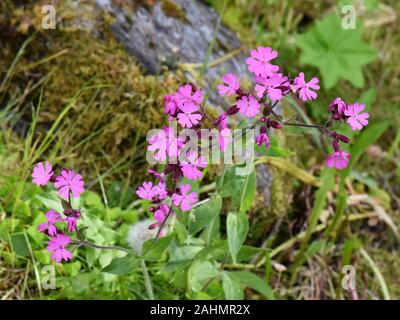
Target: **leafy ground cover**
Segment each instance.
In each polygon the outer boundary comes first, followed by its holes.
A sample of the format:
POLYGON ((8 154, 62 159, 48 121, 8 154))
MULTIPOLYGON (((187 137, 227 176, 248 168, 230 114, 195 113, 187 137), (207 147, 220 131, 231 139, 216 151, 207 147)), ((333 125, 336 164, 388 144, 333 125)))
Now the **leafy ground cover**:
MULTIPOLYGON (((237 32, 247 49, 266 44, 280 51, 279 62, 286 74, 297 75, 301 69, 316 74, 322 79, 319 102, 285 101, 286 117, 299 113, 304 121, 322 121, 332 95, 364 103, 371 115, 371 124, 355 138, 349 149, 352 159, 348 169, 339 173, 323 168, 323 154, 327 147, 311 130, 293 130, 271 142, 273 154, 260 158, 255 166, 266 166, 273 174, 270 205, 266 206, 254 174, 247 179, 238 178, 227 169, 223 178, 214 182, 218 168, 210 168, 198 189, 203 201, 209 193, 214 195, 187 215, 179 216, 170 235, 157 242, 143 259, 139 260, 118 250, 99 250, 90 247, 80 248, 74 261, 64 264, 54 264, 44 246, 45 236, 36 230, 43 221, 43 214, 49 207, 60 208, 61 204, 51 188, 41 189, 31 183, 32 166, 40 160, 49 159, 53 164, 79 168, 89 179, 87 189, 77 203, 82 210, 85 225, 90 226, 85 236, 96 244, 128 248, 153 236, 147 229, 150 217, 146 201, 138 200, 135 190, 145 174, 144 137, 148 129, 160 125, 164 121, 159 111, 163 95, 176 90, 183 77, 180 71, 168 70, 157 76, 144 76, 137 64, 104 28, 104 42, 66 27, 47 37, 36 28, 41 6, 29 5, 16 7, 11 0, 0 3, 1 46, 0 51, 0 123, 2 128, 0 140, 0 294, 3 299, 101 299, 149 299, 149 282, 153 296, 162 299, 350 299, 352 294, 342 288, 343 266, 352 265, 356 268, 358 296, 363 299, 399 299, 400 293, 398 239, 400 188, 399 80, 400 70, 398 62, 400 35, 398 19, 400 4, 396 1, 353 1, 357 14, 357 27, 354 31, 338 28, 341 7, 349 1, 232 1, 208 1, 220 14, 223 22, 237 32), (43 289, 43 266, 55 266, 56 289, 43 289), (229 209, 233 206, 242 207, 251 220, 248 226, 242 214, 233 215, 229 209), (240 230, 237 237, 230 236, 233 230, 240 230)), ((63 19, 68 21, 71 12, 66 5, 63 19)))

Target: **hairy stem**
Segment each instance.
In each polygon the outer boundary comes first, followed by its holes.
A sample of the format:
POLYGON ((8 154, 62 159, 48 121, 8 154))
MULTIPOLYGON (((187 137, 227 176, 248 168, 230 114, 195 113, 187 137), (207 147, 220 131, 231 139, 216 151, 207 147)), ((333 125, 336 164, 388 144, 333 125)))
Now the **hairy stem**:
POLYGON ((147 269, 145 262, 143 259, 140 259, 141 267, 144 278, 145 286, 147 291, 148 297, 150 300, 154 300, 155 299, 151 282, 147 269))

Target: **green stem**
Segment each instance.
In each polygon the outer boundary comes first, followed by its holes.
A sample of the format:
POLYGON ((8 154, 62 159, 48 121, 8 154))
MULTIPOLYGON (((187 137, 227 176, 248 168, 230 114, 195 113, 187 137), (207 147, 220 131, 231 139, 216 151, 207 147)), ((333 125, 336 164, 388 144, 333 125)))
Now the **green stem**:
POLYGON ((151 282, 147 269, 145 262, 142 258, 141 261, 141 267, 144 278, 146 288, 149 300, 155 300, 153 291, 151 282))

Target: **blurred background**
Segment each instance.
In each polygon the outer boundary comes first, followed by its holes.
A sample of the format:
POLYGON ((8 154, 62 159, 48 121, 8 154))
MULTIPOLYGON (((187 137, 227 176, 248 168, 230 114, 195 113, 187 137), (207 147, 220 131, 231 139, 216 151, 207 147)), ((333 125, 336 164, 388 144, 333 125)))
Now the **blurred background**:
MULTIPOLYGON (((340 287, 342 265, 354 265, 357 271, 357 290, 362 299, 400 298, 400 255, 398 241, 400 182, 400 89, 400 2, 395 0, 328 0, 324 1, 276 0, 135 0, 51 1, 1 0, 0 8, 0 298, 5 299, 63 298, 78 299, 141 299, 143 290, 138 272, 127 276, 129 280, 100 272, 118 254, 87 249, 71 263, 56 265, 57 289, 45 291, 40 285, 40 270, 51 262, 44 244, 45 238, 36 231, 46 207, 55 201, 31 183, 30 173, 34 164, 47 159, 57 166, 67 166, 83 172, 87 190, 81 200, 86 211, 93 212, 91 238, 100 244, 117 244, 126 246, 129 226, 149 216, 144 205, 138 201, 134 191, 146 175, 146 132, 167 122, 162 110, 163 95, 174 92, 183 81, 192 81, 208 93, 208 108, 212 113, 230 106, 213 93, 223 73, 234 72, 246 78, 245 57, 259 44, 279 51, 278 63, 285 74, 295 76, 301 71, 322 79, 318 100, 305 104, 296 100, 282 101, 283 114, 300 113, 305 122, 323 123, 327 119, 329 102, 338 96, 351 103, 359 101, 365 104, 370 113, 370 125, 355 137, 350 150, 354 159, 350 171, 335 178, 338 183, 325 191, 323 204, 319 203, 321 191, 315 177, 321 177, 328 145, 312 132, 292 131, 277 134, 280 155, 274 163, 260 165, 257 171, 258 194, 250 212, 251 228, 247 242, 250 246, 276 249, 269 267, 255 271, 267 276, 276 296, 282 299, 343 299, 351 296, 340 287), (293 263, 299 234, 306 229, 309 217, 313 212, 322 226, 341 209, 345 219, 336 229, 318 232, 307 240, 307 261, 298 265, 295 279, 287 274, 293 263), (55 8, 55 25, 51 17, 55 8)), ((159 273, 154 270, 153 279, 163 299, 186 299, 184 280, 175 274, 159 273)), ((202 183, 203 187, 212 184, 220 168, 213 166, 202 183)), ((261 299, 257 292, 247 290, 246 298, 261 299)))

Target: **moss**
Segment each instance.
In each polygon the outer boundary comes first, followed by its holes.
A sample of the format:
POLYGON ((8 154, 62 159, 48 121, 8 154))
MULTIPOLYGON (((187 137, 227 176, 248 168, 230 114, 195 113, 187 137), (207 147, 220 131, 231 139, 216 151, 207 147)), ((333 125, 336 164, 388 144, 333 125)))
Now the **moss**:
MULTIPOLYGON (((87 89, 76 102, 57 129, 55 142, 61 146, 61 153, 51 155, 57 160, 62 159, 63 165, 69 165, 80 169, 91 178, 96 178, 95 162, 98 172, 103 173, 114 167, 124 159, 124 169, 133 169, 133 181, 139 180, 146 172, 143 167, 145 163, 145 138, 149 129, 161 126, 166 120, 162 110, 162 99, 165 94, 176 89, 179 82, 183 79, 183 75, 166 73, 156 76, 148 76, 143 74, 137 63, 116 40, 110 31, 108 17, 100 17, 94 6, 86 5, 77 12, 67 1, 61 3, 57 10, 59 12, 56 30, 41 30, 37 14, 42 14, 37 9, 38 4, 28 5, 17 10, 7 7, 8 13, 8 21, 0 21, 0 24, 11 23, 13 32, 9 35, 17 40, 17 44, 6 39, 2 39, 6 45, 2 50, 6 62, 1 67, 0 73, 5 73, 19 47, 32 31, 37 31, 34 41, 27 47, 27 52, 17 66, 16 74, 8 92, 23 91, 30 82, 37 82, 43 77, 47 77, 38 126, 42 136, 57 118, 73 96, 84 87, 90 85, 93 89, 87 89), (22 19, 30 23, 24 24, 22 19)), ((37 105, 39 89, 27 96, 27 100, 37 105)), ((31 110, 21 110, 25 121, 31 121, 31 110)), ((112 175, 113 179, 124 178, 125 174, 121 173, 112 175)))
POLYGON ((179 20, 184 23, 188 23, 188 22, 185 11, 184 12, 183 8, 172 0, 163 0, 162 3, 162 9, 164 13, 166 16, 175 18, 179 20))

